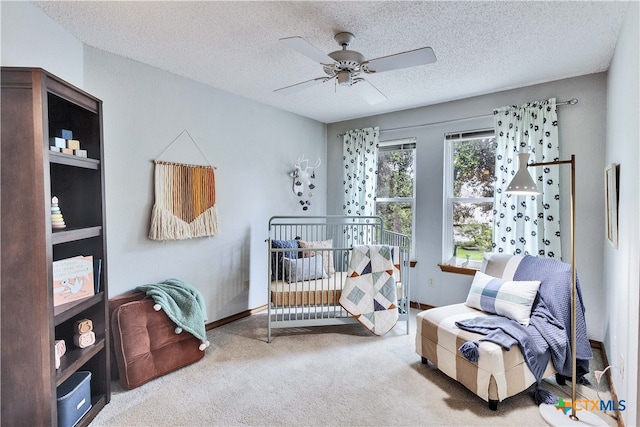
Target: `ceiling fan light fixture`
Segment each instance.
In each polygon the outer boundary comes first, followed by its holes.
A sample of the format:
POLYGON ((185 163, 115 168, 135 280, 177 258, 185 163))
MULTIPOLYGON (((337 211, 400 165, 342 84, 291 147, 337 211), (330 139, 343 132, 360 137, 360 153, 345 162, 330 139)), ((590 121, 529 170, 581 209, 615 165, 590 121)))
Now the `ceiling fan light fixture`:
POLYGON ((338 85, 345 86, 351 86, 352 82, 352 77, 350 72, 348 71, 341 71, 337 73, 337 81, 338 85))
POLYGON ((364 56, 360 53, 356 51, 350 50, 340 50, 329 53, 328 56, 339 64, 347 64, 353 67, 359 67, 361 63, 365 61, 364 56))

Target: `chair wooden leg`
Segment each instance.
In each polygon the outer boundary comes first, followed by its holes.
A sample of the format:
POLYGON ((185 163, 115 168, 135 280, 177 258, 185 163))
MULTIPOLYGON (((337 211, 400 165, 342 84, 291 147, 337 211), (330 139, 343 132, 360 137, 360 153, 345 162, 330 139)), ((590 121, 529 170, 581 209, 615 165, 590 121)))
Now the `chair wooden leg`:
POLYGON ((492 400, 490 399, 488 403, 489 408, 490 410, 495 411, 497 410, 499 401, 497 400, 492 400))

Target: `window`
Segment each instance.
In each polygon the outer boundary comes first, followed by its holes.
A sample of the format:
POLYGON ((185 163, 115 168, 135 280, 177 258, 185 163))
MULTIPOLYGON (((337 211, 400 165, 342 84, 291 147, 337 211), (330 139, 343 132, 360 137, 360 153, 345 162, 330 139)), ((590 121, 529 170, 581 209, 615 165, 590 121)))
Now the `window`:
POLYGON ((416 142, 415 138, 380 142, 378 150, 378 166, 375 210, 376 214, 382 217, 386 228, 396 232, 408 235, 414 241, 412 232, 413 227, 415 200, 415 160, 416 142))
POLYGON ((495 157, 495 139, 493 130, 465 132, 445 135, 445 142, 443 236, 443 263, 479 268, 481 265, 483 253, 492 251, 493 223, 493 208, 495 157))

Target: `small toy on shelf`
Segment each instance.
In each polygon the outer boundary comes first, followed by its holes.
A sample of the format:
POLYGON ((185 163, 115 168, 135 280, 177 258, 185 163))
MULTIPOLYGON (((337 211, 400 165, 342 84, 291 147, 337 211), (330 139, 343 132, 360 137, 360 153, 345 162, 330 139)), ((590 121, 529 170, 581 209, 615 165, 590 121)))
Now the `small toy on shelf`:
POLYGON ((75 322, 74 327, 75 332, 78 332, 74 336, 74 344, 80 348, 84 348, 89 346, 95 343, 95 334, 93 331, 93 322, 89 319, 83 319, 75 322))
POLYGON ((74 324, 74 328, 76 333, 81 334, 87 333, 93 330, 93 324, 91 320, 89 319, 83 319, 76 321, 74 324))
POLYGON ((55 340, 55 365, 56 369, 59 369, 61 361, 61 357, 66 353, 66 345, 64 340, 55 340))
POLYGON ((61 229, 66 228, 66 225, 62 215, 61 210, 58 205, 59 201, 57 197, 53 196, 51 204, 51 221, 53 229, 61 229))

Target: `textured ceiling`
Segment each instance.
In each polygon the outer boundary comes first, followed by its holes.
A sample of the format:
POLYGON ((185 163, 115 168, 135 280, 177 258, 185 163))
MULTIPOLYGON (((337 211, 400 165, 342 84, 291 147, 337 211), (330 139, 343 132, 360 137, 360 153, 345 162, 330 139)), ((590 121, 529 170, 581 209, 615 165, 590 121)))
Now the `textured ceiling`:
POLYGON ((34 3, 86 45, 129 58, 256 101, 327 123, 458 99, 527 85, 608 70, 628 3, 619 1, 595 2, 573 1, 446 2, 372 1, 228 1, 182 2, 98 1, 68 2, 44 1, 34 3), (274 93, 275 89, 323 76, 322 65, 278 42, 282 37, 300 36, 325 53, 340 49, 332 36, 339 31, 349 31, 357 37, 350 48, 370 59, 427 46, 433 47, 437 63, 372 75, 365 78, 389 98, 377 105, 369 105, 349 87, 336 87, 332 81, 289 95, 274 93))

